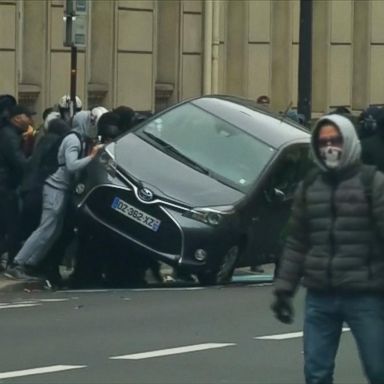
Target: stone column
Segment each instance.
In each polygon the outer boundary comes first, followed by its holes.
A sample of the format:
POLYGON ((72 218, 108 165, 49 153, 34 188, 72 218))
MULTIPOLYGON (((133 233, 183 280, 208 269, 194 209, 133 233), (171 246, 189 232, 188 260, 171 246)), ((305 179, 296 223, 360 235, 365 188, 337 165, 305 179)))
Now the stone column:
POLYGON ((271 89, 271 102, 273 110, 280 111, 285 111, 292 100, 291 99, 292 92, 291 91, 292 62, 291 51, 292 41, 291 18, 291 3, 288 1, 272 1, 272 34, 271 38, 272 48, 272 66, 271 89))
POLYGON ((242 96, 245 94, 245 83, 246 79, 245 75, 247 53, 248 38, 247 34, 248 26, 246 9, 247 11, 247 3, 243 1, 229 1, 227 8, 227 69, 227 93, 242 96))
POLYGON ((107 0, 92 1, 91 13, 90 62, 90 74, 88 86, 88 93, 89 105, 102 105, 111 108, 113 105, 113 96, 112 92, 113 86, 113 71, 114 49, 114 12, 115 2, 107 0))
POLYGON ((22 16, 23 20, 22 37, 22 64, 21 77, 19 80, 19 98, 21 103, 29 105, 34 109, 40 113, 36 118, 37 122, 41 119, 41 112, 48 107, 48 102, 46 92, 46 78, 44 69, 47 64, 47 22, 48 2, 44 0, 36 0, 34 1, 23 1, 23 5, 22 16))
POLYGON ((158 3, 158 29, 157 42, 158 46, 157 53, 157 63, 156 92, 156 97, 155 110, 159 111, 175 103, 179 100, 179 96, 180 44, 180 2, 172 0, 163 0, 158 3))

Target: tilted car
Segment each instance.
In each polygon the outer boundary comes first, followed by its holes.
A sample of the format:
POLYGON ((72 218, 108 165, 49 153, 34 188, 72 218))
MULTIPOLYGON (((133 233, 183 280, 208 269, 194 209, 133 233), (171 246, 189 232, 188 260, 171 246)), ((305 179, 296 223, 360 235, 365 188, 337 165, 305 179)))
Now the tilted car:
POLYGON ((87 170, 86 175, 76 184, 77 204, 82 216, 89 224, 89 228, 101 228, 104 235, 113 234, 126 244, 128 255, 130 249, 140 252, 141 257, 151 257, 169 264, 178 270, 196 275, 203 285, 229 282, 235 267, 262 264, 273 261, 279 253, 294 191, 308 168, 309 132, 286 117, 272 114, 260 108, 252 101, 234 97, 217 95, 202 97, 183 102, 141 123, 137 128, 108 145, 87 170))

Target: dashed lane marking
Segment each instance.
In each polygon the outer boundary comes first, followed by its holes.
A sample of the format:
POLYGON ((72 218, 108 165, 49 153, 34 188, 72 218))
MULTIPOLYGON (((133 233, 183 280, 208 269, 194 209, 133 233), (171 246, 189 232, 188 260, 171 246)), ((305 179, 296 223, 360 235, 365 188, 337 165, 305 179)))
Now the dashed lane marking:
POLYGON ((69 301, 69 299, 67 298, 59 298, 61 299, 57 298, 59 299, 41 299, 38 301, 45 302, 62 302, 69 301))
POLYGON ((0 379, 4 379, 20 377, 25 376, 42 374, 51 373, 69 370, 83 368, 88 367, 84 365, 52 365, 54 366, 50 366, 30 369, 14 371, 4 372, 0 372, 0 379))
POLYGON ((42 304, 38 303, 32 303, 28 304, 16 304, 0 305, 0 310, 5 309, 23 308, 28 307, 40 306, 42 304))
POLYGON ((166 356, 178 354, 193 352, 205 350, 220 348, 237 345, 233 343, 204 343, 206 344, 201 344, 186 346, 167 349, 152 351, 141 353, 131 354, 119 356, 110 357, 110 359, 126 359, 135 360, 166 356))
MULTIPOLYGON (((300 332, 296 332, 290 333, 281 334, 265 336, 254 337, 254 339, 263 340, 284 340, 288 339, 299 338, 303 336, 303 332, 301 330, 300 332)), ((344 327, 346 328, 342 328, 342 332, 345 332, 350 331, 350 328, 344 327)))
POLYGON ((60 298, 56 299, 42 299, 38 300, 18 301, 10 302, 0 303, 0 310, 3 309, 10 309, 19 308, 30 307, 39 306, 43 304, 41 303, 60 302, 64 302, 70 300, 66 298, 58 299, 60 298))

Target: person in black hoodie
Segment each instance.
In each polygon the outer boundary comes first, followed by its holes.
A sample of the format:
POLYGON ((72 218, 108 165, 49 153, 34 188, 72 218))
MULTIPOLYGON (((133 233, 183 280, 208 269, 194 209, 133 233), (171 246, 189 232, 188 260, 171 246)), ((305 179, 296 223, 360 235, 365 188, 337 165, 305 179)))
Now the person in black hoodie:
POLYGON ((57 117, 49 122, 47 132, 38 143, 33 153, 25 176, 21 185, 20 192, 22 203, 21 222, 19 236, 20 240, 25 240, 37 227, 40 221, 42 206, 42 193, 44 182, 49 175, 55 172, 58 166, 57 156, 59 147, 64 136, 69 132, 70 128, 67 122, 57 117))
POLYGON ((14 255, 17 247, 15 242, 16 237, 19 212, 17 190, 21 183, 28 161, 22 150, 22 135, 32 123, 31 119, 32 113, 27 109, 20 105, 15 105, 9 110, 7 123, 0 127, 0 230, 0 256, 7 252, 10 259, 14 255))
POLYGON ((370 165, 375 165, 380 171, 384 172, 384 109, 380 108, 377 112, 375 116, 376 128, 376 132, 369 136, 361 140, 362 152, 362 159, 363 163, 370 165))

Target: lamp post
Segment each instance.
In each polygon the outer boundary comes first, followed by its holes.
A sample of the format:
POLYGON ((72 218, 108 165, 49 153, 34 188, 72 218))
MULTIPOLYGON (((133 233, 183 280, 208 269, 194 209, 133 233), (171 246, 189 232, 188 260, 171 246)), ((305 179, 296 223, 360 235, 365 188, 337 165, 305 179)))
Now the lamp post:
POLYGON ((309 122, 311 118, 311 102, 312 80, 312 18, 313 4, 312 0, 300 0, 300 11, 299 52, 298 87, 298 113, 303 114, 307 122, 309 122))
POLYGON ((76 109, 77 71, 77 48, 86 46, 87 16, 87 0, 66 0, 64 4, 65 37, 64 46, 71 46, 71 56, 70 79, 70 114, 72 118, 74 116, 76 109))

